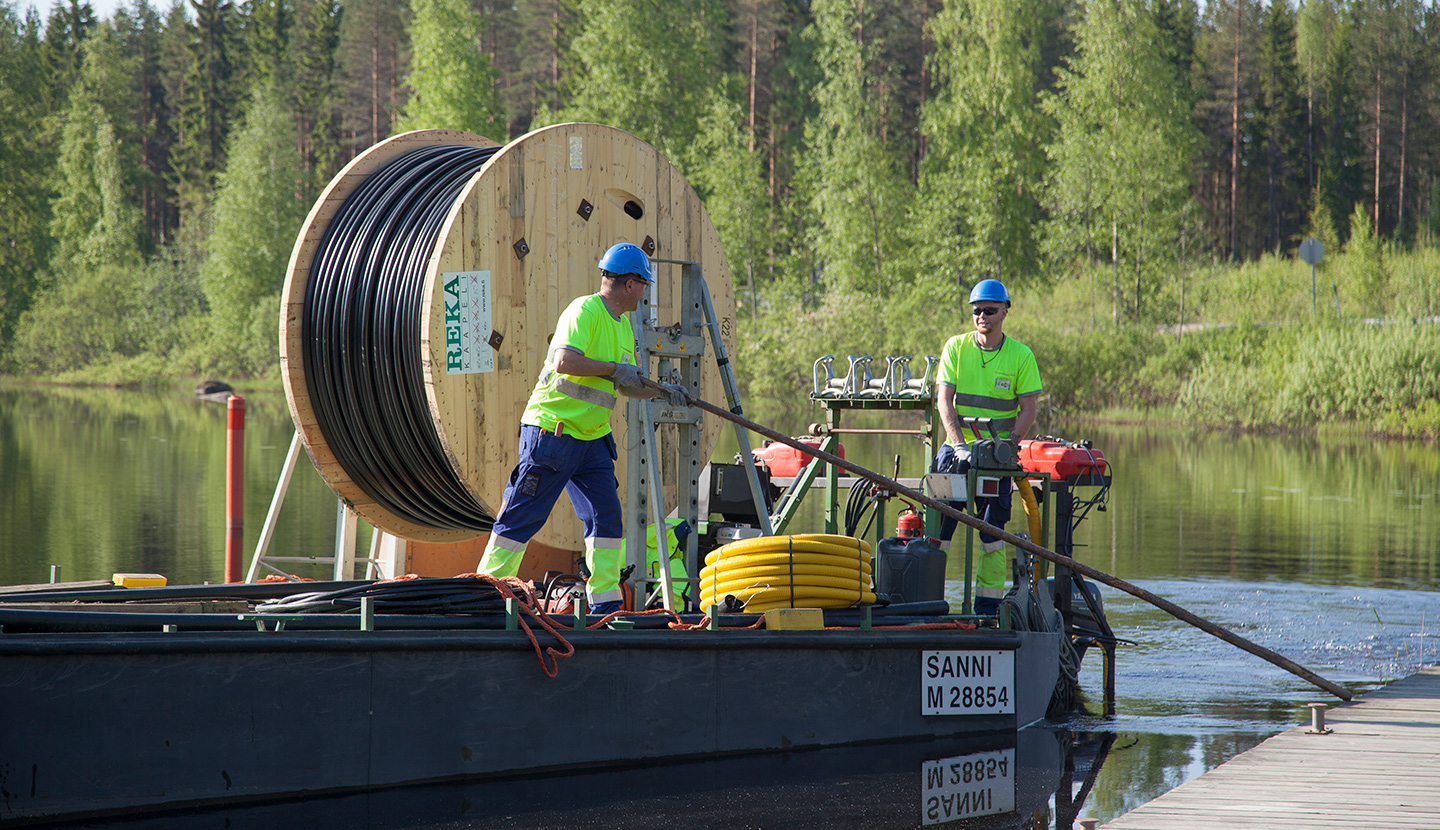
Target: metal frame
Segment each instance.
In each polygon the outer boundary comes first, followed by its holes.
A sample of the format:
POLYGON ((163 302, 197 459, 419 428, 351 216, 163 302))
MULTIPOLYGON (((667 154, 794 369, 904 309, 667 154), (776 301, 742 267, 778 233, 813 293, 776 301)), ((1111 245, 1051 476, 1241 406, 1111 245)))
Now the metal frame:
POLYGON ((290 574, 270 563, 283 562, 314 564, 333 563, 332 578, 337 581, 353 580, 355 564, 366 562, 366 580, 384 576, 384 566, 388 563, 392 571, 390 577, 397 576, 406 555, 406 541, 374 528, 369 556, 357 558, 358 514, 337 498, 335 548, 332 556, 276 556, 268 553, 275 529, 299 456, 301 438, 298 432, 293 437, 244 582, 255 583, 261 567, 282 576, 290 574))
MULTIPOLYGON (((665 519, 658 428, 664 424, 674 424, 679 432, 675 450, 677 466, 678 513, 693 528, 686 541, 687 582, 698 585, 699 473, 708 459, 699 458, 702 411, 692 407, 673 408, 658 399, 628 399, 626 408, 627 448, 625 537, 627 567, 633 567, 631 581, 638 588, 632 601, 640 611, 647 604, 651 587, 659 582, 665 609, 674 610, 665 519), (651 577, 646 570, 647 528, 656 527, 658 577, 651 577)), ((702 358, 706 355, 706 332, 731 412, 743 415, 738 388, 700 262, 652 258, 654 264, 678 265, 681 269, 680 320, 672 326, 660 327, 654 315, 653 282, 632 316, 641 374, 663 383, 680 383, 697 399, 701 393, 702 358)), ((752 495, 766 535, 772 532, 747 432, 737 425, 735 429, 752 495)))

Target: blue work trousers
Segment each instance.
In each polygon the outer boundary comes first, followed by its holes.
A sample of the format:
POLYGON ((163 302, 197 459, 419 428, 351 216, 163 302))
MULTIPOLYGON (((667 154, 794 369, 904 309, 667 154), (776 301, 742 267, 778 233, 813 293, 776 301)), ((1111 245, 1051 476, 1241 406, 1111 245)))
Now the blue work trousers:
POLYGON ((615 470, 616 446, 612 433, 595 440, 582 440, 569 435, 561 435, 527 424, 521 427, 519 461, 508 482, 501 511, 494 525, 493 534, 519 542, 528 542, 544 525, 562 491, 568 493, 578 516, 582 521, 586 538, 623 538, 623 524, 615 470))

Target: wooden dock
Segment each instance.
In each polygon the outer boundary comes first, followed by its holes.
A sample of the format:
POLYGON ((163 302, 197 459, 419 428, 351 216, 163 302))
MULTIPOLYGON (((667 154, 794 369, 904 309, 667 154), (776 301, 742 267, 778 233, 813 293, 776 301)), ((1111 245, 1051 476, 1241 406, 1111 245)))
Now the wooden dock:
POLYGON ((1430 667, 1364 696, 1360 701, 1327 710, 1325 725, 1334 731, 1327 734, 1311 734, 1309 723, 1272 737, 1205 774, 1108 823, 1107 830, 1207 830, 1211 828, 1353 828, 1381 830, 1440 827, 1440 667, 1430 667))

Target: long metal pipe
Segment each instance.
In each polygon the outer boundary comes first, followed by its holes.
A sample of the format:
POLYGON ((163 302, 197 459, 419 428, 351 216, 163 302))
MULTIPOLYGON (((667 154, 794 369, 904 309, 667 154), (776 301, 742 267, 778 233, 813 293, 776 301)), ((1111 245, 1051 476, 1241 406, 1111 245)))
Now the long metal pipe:
POLYGON ((1067 556, 1048 550, 1029 540, 1014 535, 872 471, 817 448, 805 445, 776 431, 700 399, 690 398, 689 404, 747 428, 774 441, 780 442, 814 456, 913 501, 931 508, 970 527, 1001 539, 1012 545, 1141 599, 1183 621, 1292 673, 1343 700, 1352 700, 1352 692, 1281 655, 1222 627, 1140 587, 1067 556))

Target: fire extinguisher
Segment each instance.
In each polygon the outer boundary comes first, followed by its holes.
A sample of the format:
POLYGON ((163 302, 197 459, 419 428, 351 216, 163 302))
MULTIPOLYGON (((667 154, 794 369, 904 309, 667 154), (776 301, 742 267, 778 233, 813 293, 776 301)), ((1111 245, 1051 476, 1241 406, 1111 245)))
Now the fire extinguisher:
POLYGON ((914 538, 924 534, 923 518, 915 508, 907 508, 898 514, 897 521, 896 536, 914 538))

